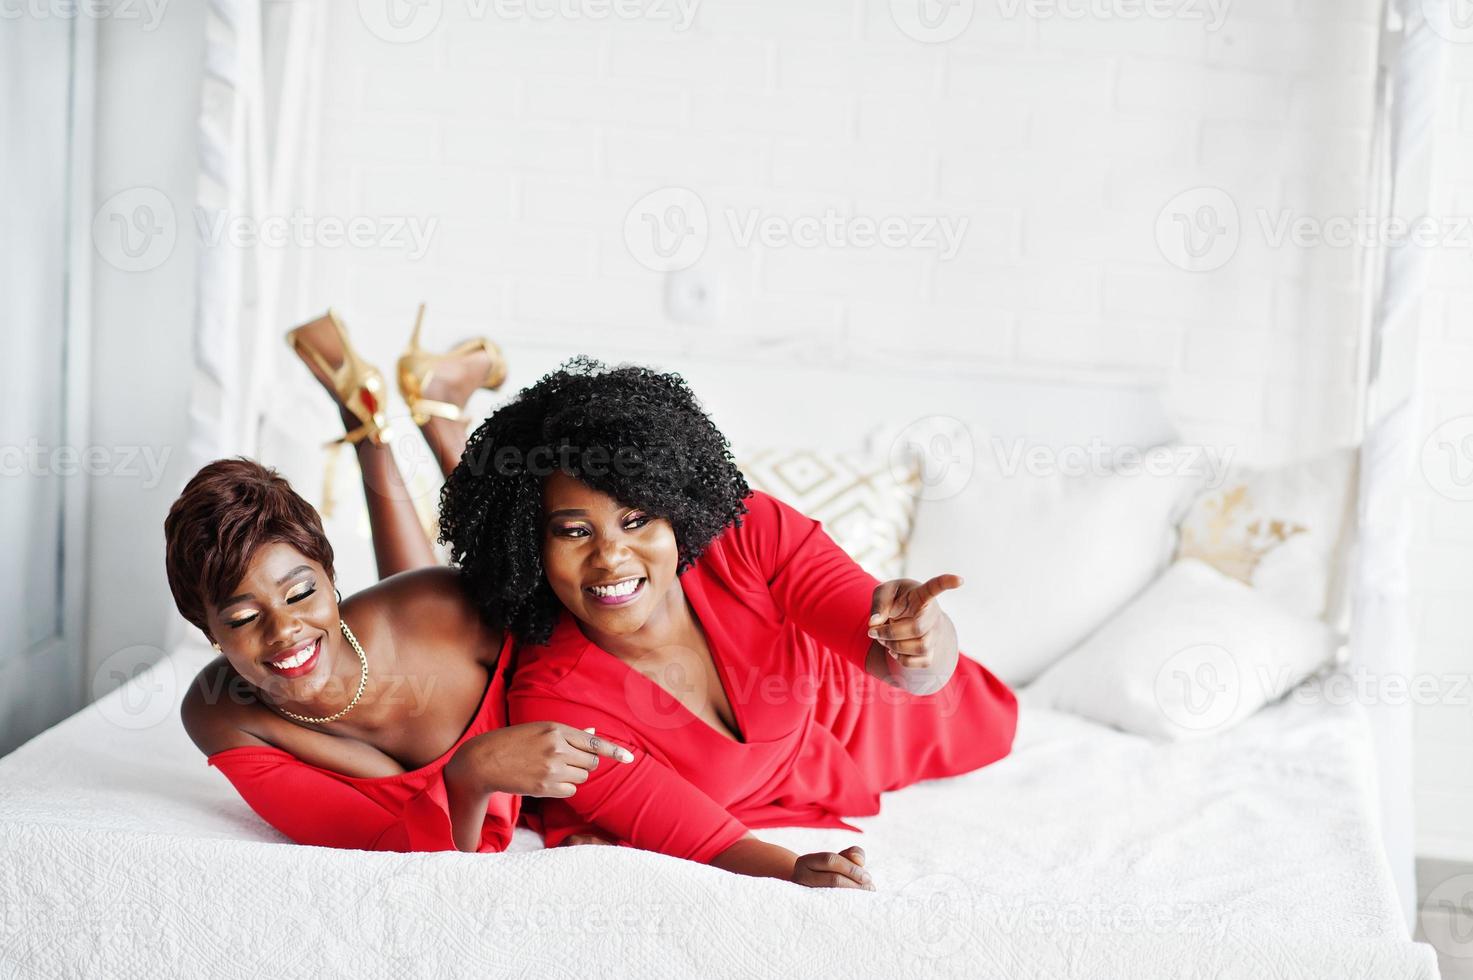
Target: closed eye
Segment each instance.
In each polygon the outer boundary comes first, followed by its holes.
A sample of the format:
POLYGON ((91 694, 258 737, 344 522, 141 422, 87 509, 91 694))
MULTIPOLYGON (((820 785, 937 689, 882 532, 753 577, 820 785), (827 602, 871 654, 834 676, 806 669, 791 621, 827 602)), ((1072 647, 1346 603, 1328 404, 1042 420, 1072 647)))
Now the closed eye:
MULTIPOLYGON (((288 596, 286 602, 290 604, 298 602, 316 593, 315 586, 288 596)), ((255 614, 235 620, 227 620, 226 625, 233 629, 238 629, 254 621, 258 618, 255 614)))

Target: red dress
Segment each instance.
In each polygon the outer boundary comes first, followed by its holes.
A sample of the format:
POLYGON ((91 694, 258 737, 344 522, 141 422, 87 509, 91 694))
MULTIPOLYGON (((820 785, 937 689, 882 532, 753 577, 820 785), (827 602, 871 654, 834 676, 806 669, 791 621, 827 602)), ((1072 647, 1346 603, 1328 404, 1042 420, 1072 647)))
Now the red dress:
POLYGON ((706 863, 754 828, 769 826, 845 827, 839 816, 877 814, 880 793, 921 780, 964 773, 995 761, 1011 751, 1018 706, 1013 692, 978 663, 962 656, 948 685, 929 698, 910 695, 864 674, 872 593, 878 583, 834 543, 817 523, 768 495, 753 492, 740 528, 727 528, 679 581, 703 630, 743 741, 734 741, 695 716, 661 686, 589 641, 565 612, 548 644, 522 649, 509 696, 510 723, 549 720, 589 728, 634 752, 633 764, 602 762, 569 800, 541 800, 543 829, 548 847, 592 825, 622 843, 706 863))
MULTIPOLYGON (((506 725, 505 697, 511 642, 507 637, 476 713, 456 743, 436 760, 421 768, 391 776, 367 778, 347 776, 305 763, 284 750, 267 746, 235 747, 207 756, 207 763, 220 769, 257 814, 298 844, 378 851, 439 851, 455 849, 442 770, 456 751, 466 740, 506 725)), ((519 814, 520 796, 496 792, 490 799, 477 851, 503 851, 509 842, 519 814)))

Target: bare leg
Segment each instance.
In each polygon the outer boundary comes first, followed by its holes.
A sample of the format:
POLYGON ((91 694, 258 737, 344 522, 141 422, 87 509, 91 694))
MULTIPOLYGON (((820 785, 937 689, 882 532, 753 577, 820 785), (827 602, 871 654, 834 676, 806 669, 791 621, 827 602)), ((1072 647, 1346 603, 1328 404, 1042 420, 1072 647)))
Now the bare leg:
MULTIPOLYGON (((455 405, 463 411, 471 395, 481 386, 493 364, 490 353, 477 350, 442 362, 437 366, 425 391, 425 397, 455 405)), ((448 477, 458 464, 467 442, 467 422, 433 417, 420 429, 436 458, 443 475, 448 477)))
MULTIPOLYGON (((436 564, 437 560, 389 446, 377 445, 365 439, 356 444, 355 449, 363 480, 372 538, 379 577, 384 578, 402 571, 436 564)), ((303 331, 304 338, 333 367, 342 363, 343 353, 340 341, 329 321, 321 319, 303 331)), ((311 359, 304 362, 338 405, 347 432, 357 428, 359 421, 343 407, 332 387, 331 382, 311 359)))
MULTIPOLYGON (((359 443, 358 456, 363 473, 375 551, 381 577, 406 569, 435 564, 436 558, 392 455, 387 446, 374 446, 359 443)), ((475 352, 441 364, 425 390, 425 397, 463 407, 489 371, 490 357, 484 352, 475 352)), ((444 476, 448 477, 458 464, 467 442, 467 422, 431 417, 420 429, 444 476)))
MULTIPOLYGON (((375 557, 380 579, 385 578, 402 571, 434 565, 438 562, 389 445, 375 445, 365 439, 355 446, 362 476, 375 557)), ((351 417, 344 424, 357 424, 351 417)))
POLYGON ((467 431, 464 423, 438 418, 432 418, 420 429, 435 456, 443 475, 448 477, 458 464, 467 442, 467 431))
MULTIPOLYGON (((362 440, 355 447, 362 476, 377 567, 380 579, 407 570, 438 564, 437 559, 390 447, 362 440)), ((424 392, 426 397, 462 407, 486 377, 493 361, 485 351, 475 351, 440 363, 424 392)), ((420 428, 443 474, 448 476, 458 464, 467 440, 466 423, 433 417, 420 428)), ((319 330, 313 329, 310 340, 331 365, 341 363, 342 355, 338 339, 328 323, 319 330)), ((342 417, 348 431, 358 426, 357 418, 343 408, 342 417)), ((309 361, 308 365, 332 395, 331 385, 309 361)))

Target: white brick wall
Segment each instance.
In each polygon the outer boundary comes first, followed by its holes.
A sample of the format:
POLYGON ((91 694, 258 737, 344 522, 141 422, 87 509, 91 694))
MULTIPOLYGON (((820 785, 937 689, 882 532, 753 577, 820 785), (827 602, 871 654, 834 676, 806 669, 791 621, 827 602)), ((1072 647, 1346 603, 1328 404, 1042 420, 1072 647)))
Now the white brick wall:
MULTIPOLYGON (((419 42, 389 45, 371 36, 352 7, 333 7, 326 119, 318 210, 331 213, 414 212, 439 219, 431 255, 415 264, 344 251, 316 255, 308 305, 338 302, 370 348, 391 356, 415 301, 429 297, 437 338, 487 330, 510 346, 558 346, 609 326, 634 350, 702 350, 704 337, 760 332, 785 335, 770 356, 816 339, 858 357, 883 330, 876 309, 923 324, 934 318, 933 344, 959 352, 962 369, 1095 370, 1162 379, 1186 437, 1234 442, 1242 458, 1281 459, 1349 436, 1342 411, 1290 412, 1328 335, 1347 334, 1356 305, 1353 255, 1267 247, 1248 211, 1259 206, 1350 213, 1360 202, 1374 38, 1373 0, 1336 5, 1239 0, 1215 33, 1187 14, 1167 19, 1029 16, 1030 3, 980 2, 966 31, 950 43, 919 44, 895 25, 887 2, 828 2, 796 9, 773 0, 701 5, 689 32, 673 31, 670 20, 497 19, 494 7, 447 0, 440 24, 419 42), (714 233, 704 262, 720 270, 720 317, 702 331, 663 320, 661 277, 636 263, 622 243, 623 214, 642 195, 667 184, 690 187, 705 199, 714 233), (781 214, 944 215, 971 221, 963 246, 950 262, 924 250, 741 248, 729 241, 722 208, 781 214), (1244 209, 1244 237, 1235 260, 1214 274, 1189 274, 1164 261, 1154 242, 1157 214, 1174 193, 1201 185, 1224 187, 1244 209), (784 307, 817 304, 820 316, 781 316, 784 307), (749 318, 779 315, 776 332, 749 318)), ((1311 371, 1336 399, 1349 396, 1342 379, 1311 371)))
MULTIPOLYGON (((331 303, 343 310, 364 352, 388 368, 401 347, 418 300, 429 299, 431 344, 487 332, 507 348, 518 385, 517 362, 593 348, 609 356, 716 356, 738 339, 747 358, 785 360, 800 352, 839 364, 907 359, 922 369, 1142 377, 1160 381, 1184 438, 1232 445, 1241 461, 1279 461, 1350 439, 1359 280, 1354 251, 1268 243, 1257 210, 1333 218, 1363 207, 1377 0, 1235 0, 1218 31, 1187 15, 1208 5, 1183 0, 1182 17, 1029 16, 1036 3, 978 0, 968 28, 949 43, 918 43, 896 25, 888 0, 705 0, 687 33, 665 20, 498 19, 485 3, 445 0, 441 21, 420 42, 387 44, 366 31, 354 4, 331 4, 320 181, 313 207, 320 214, 417 214, 440 222, 424 260, 342 249, 317 251, 301 295, 302 315, 331 303), (703 263, 719 281, 720 316, 703 328, 672 322, 662 311, 664 278, 634 260, 622 237, 625 212, 642 196, 667 184, 691 188, 703 197, 713 230, 703 263), (970 219, 970 232, 952 261, 926 250, 743 248, 729 240, 723 208, 791 215, 941 215, 970 219), (1202 185, 1228 191, 1242 215, 1242 238, 1235 257, 1216 272, 1188 273, 1165 261, 1156 244, 1157 215, 1176 194, 1202 185), (894 342, 893 324, 907 323, 922 346, 894 342)), ((1418 489, 1417 608, 1425 663, 1466 669, 1473 584, 1473 507, 1418 489)), ((1452 763, 1473 748, 1473 710, 1422 711, 1417 798, 1424 851, 1473 855, 1473 773, 1452 763)), ((1433 389, 1427 422, 1473 411, 1473 298, 1463 254, 1438 274, 1423 364, 1433 389)), ((1473 73, 1460 49, 1439 192, 1444 208, 1473 195, 1473 73)))

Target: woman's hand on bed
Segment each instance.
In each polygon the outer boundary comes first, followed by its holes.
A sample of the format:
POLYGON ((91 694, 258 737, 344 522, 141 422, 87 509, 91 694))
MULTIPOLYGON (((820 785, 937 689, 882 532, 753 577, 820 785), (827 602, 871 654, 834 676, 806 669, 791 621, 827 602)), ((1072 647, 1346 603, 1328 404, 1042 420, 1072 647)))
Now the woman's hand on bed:
POLYGON ((930 694, 944 686, 954 670, 958 652, 955 628, 936 600, 943 592, 961 587, 963 581, 958 575, 942 574, 923 583, 913 579, 897 579, 882 583, 874 589, 868 634, 873 642, 868 672, 890 683, 917 694, 930 694))
POLYGON ((633 755, 627 750, 591 733, 561 723, 542 721, 504 727, 467 740, 445 767, 445 777, 484 793, 504 792, 527 796, 558 798, 569 798, 605 757, 625 764, 633 761, 633 755))
POLYGON ((763 841, 748 834, 709 860, 713 866, 736 873, 757 877, 768 877, 791 881, 809 887, 833 887, 875 890, 873 879, 863 867, 865 858, 863 849, 855 845, 838 853, 820 852, 800 856, 781 846, 763 841))
POLYGON ((840 888, 857 888, 874 891, 875 887, 872 876, 864 868, 865 855, 863 849, 857 846, 852 846, 840 852, 818 852, 797 857, 792 878, 794 882, 809 887, 840 888))

